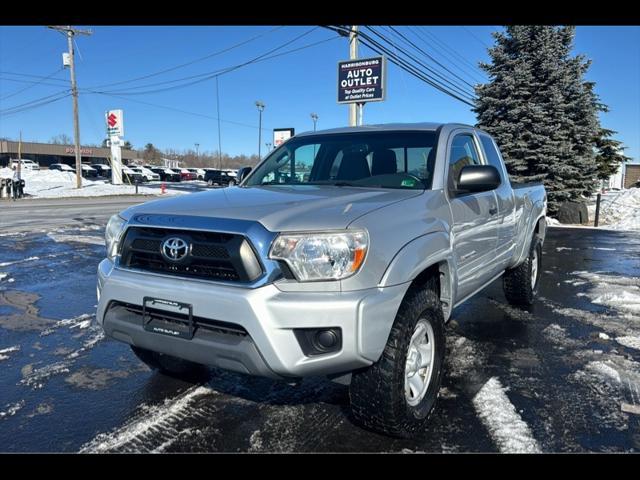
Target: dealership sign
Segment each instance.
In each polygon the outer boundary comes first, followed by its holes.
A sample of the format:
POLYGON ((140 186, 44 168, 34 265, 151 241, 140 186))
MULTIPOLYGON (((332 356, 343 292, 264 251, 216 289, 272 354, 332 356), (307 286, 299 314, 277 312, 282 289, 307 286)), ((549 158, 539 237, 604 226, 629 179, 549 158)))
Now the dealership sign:
POLYGON ((279 128, 273 130, 273 147, 276 148, 286 141, 290 138, 294 136, 295 132, 294 128, 279 128))
POLYGON ((344 61, 338 63, 338 103, 342 104, 347 103, 362 103, 378 101, 383 101, 385 98, 385 82, 386 80, 385 57, 374 57, 372 58, 344 61))
POLYGON ((109 137, 124 137, 123 112, 120 108, 119 110, 111 110, 106 113, 106 118, 107 132, 109 137))

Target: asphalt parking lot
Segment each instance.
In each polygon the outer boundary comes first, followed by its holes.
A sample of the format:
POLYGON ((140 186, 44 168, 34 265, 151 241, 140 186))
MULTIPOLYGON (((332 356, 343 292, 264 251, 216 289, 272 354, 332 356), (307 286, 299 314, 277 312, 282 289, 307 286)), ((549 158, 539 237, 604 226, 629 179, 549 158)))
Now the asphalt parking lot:
MULTIPOLYGON (((127 345, 106 339, 94 323, 96 266, 104 254, 103 227, 107 211, 124 208, 121 203, 102 207, 103 215, 77 215, 73 222, 20 223, 17 218, 0 230, 0 451, 138 452, 209 451, 268 451, 465 452, 524 451, 568 452, 585 451, 640 451, 640 234, 572 228, 550 228, 544 248, 543 273, 539 301, 527 312, 507 305, 499 281, 459 308, 448 325, 448 364, 446 376, 431 424, 417 440, 392 439, 363 430, 351 421, 347 388, 320 378, 310 378, 297 386, 210 369, 207 377, 181 381, 151 371, 134 357, 127 345)), ((50 217, 63 216, 68 205, 50 209, 50 217)))

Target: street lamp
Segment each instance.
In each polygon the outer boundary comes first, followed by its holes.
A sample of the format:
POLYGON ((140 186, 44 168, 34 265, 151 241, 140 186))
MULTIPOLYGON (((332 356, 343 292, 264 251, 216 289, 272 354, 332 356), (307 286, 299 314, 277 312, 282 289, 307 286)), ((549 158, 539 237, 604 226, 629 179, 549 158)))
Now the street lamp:
POLYGON ((318 116, 316 113, 311 113, 311 115, 310 115, 314 125, 314 133, 316 130, 316 124, 319 117, 318 116))
POLYGON ((272 143, 268 142, 265 143, 265 144, 267 148, 267 151, 270 151, 272 143))
POLYGON ((259 113, 259 128, 258 149, 258 157, 260 160, 261 156, 261 133, 262 117, 262 113, 265 107, 265 104, 261 101, 259 100, 255 102, 255 104, 258 109, 259 113))
POLYGON ((195 145, 196 149, 196 156, 198 159, 199 155, 199 146, 200 144, 198 143, 193 144, 195 145))

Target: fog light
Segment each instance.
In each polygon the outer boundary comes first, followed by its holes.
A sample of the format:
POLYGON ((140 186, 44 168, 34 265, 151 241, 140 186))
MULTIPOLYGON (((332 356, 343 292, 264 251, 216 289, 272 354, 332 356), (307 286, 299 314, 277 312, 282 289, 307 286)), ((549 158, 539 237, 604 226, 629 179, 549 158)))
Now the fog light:
POLYGON ((319 348, 329 350, 333 348, 337 344, 338 340, 337 333, 333 330, 320 330, 315 336, 316 343, 319 348))
POLYGON ((319 355, 339 351, 342 345, 341 333, 341 329, 336 327, 329 328, 295 329, 294 333, 304 355, 309 356, 319 355))

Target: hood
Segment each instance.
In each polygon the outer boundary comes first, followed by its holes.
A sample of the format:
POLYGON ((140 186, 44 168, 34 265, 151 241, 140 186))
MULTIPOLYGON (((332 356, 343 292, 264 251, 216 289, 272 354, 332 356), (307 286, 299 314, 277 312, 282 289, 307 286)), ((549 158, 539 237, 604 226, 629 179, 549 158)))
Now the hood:
POLYGON ((353 220, 378 208, 422 194, 423 190, 377 189, 307 185, 297 186, 239 187, 230 187, 149 202, 126 209, 121 215, 127 219, 134 214, 153 214, 198 216, 212 218, 236 219, 260 222, 269 231, 302 231, 346 228, 353 220))

